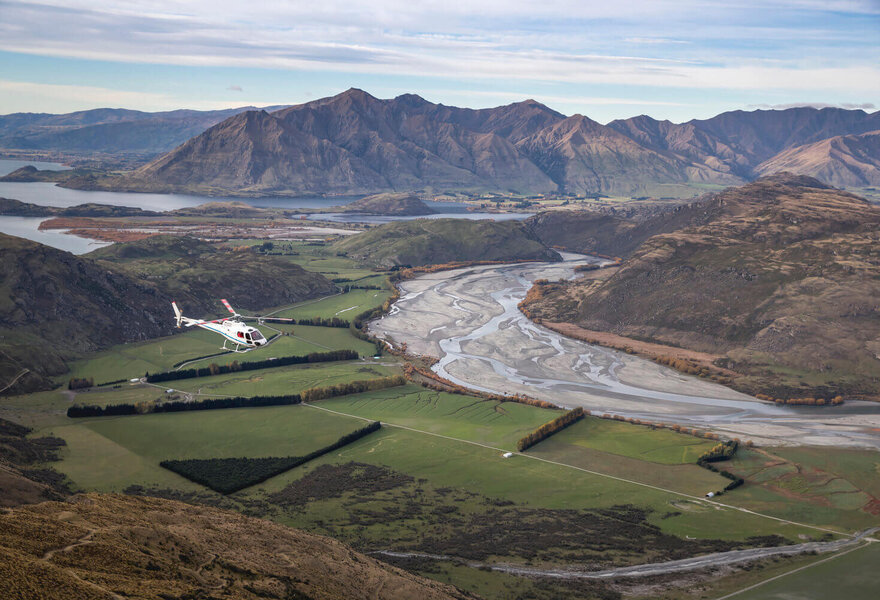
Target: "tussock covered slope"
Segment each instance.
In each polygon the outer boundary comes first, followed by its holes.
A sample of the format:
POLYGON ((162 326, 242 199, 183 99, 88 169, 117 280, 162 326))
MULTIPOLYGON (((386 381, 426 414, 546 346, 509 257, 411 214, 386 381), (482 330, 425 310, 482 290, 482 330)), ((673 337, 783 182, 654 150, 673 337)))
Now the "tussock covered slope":
POLYGON ((68 502, 52 502, 20 507, 0 514, 0 597, 63 600, 126 598, 199 598, 311 600, 420 598, 426 600, 444 600, 473 598, 455 588, 411 574, 354 551, 334 540, 223 510, 146 497, 90 494, 72 497, 68 502))
POLYGON ((745 375, 740 387, 788 397, 849 393, 874 397, 880 392, 880 210, 859 197, 829 187, 811 178, 782 174, 705 198, 707 221, 648 238, 613 276, 602 282, 584 281, 549 289, 529 307, 531 313, 546 320, 572 322, 582 327, 723 355, 719 362, 745 375))

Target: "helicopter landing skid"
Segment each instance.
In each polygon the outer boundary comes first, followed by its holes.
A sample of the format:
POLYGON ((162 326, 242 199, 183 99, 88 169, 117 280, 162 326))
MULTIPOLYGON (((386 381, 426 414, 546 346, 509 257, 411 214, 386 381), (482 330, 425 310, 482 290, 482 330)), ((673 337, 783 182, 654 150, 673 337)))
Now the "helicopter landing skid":
POLYGON ((226 344, 226 340, 224 340, 223 346, 221 349, 228 352, 240 353, 244 353, 248 352, 253 348, 247 348, 242 350, 240 344, 236 344, 236 348, 228 348, 226 344))

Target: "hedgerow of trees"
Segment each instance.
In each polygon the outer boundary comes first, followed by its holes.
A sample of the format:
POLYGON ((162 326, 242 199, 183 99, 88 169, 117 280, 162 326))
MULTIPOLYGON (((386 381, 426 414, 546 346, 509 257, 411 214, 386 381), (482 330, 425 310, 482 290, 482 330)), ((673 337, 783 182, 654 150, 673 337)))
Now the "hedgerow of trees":
POLYGON ((510 395, 492 394, 464 387, 442 377, 430 370, 421 368, 407 362, 404 366, 404 374, 406 378, 436 391, 455 393, 477 397, 499 402, 513 402, 550 409, 559 409, 560 407, 547 401, 536 399, 522 394, 510 395), (419 380, 417 375, 424 379, 419 380), (435 385, 431 380, 437 382, 435 385))
POLYGON ((517 450, 522 452, 585 417, 585 412, 582 407, 578 407, 543 425, 531 433, 520 439, 517 443, 517 450))
POLYGON ((736 488, 744 484, 744 479, 726 470, 719 469, 711 463, 730 460, 736 453, 739 444, 738 440, 731 440, 720 443, 703 453, 697 460, 698 465, 711 471, 715 472, 732 481, 723 490, 719 490, 714 493, 715 497, 721 495, 725 492, 736 488))
POLYGON ((325 352, 318 352, 300 356, 289 356, 263 360, 240 363, 236 361, 225 365, 218 365, 214 363, 206 367, 147 374, 145 378, 147 382, 154 383, 210 376, 241 371, 246 371, 299 364, 336 361, 355 360, 359 358, 359 354, 353 350, 344 349, 325 352))
POLYGON ((349 328, 352 324, 347 320, 341 319, 337 317, 328 318, 318 317, 314 317, 310 318, 301 318, 296 321, 296 325, 307 326, 332 327, 335 328, 349 328))
POLYGON ((175 401, 158 403, 148 402, 141 402, 134 404, 120 404, 101 406, 92 405, 88 406, 75 405, 68 408, 67 416, 72 418, 135 415, 139 414, 176 412, 233 408, 293 405, 306 401, 312 401, 405 385, 406 381, 403 376, 394 376, 358 381, 320 388, 313 388, 298 394, 275 396, 263 396, 220 398, 191 401, 175 401))
POLYGON ((843 404, 845 399, 840 394, 830 398, 814 397, 801 397, 779 398, 759 393, 755 395, 758 398, 767 401, 771 401, 777 404, 794 405, 819 406, 837 406, 843 404))
POLYGON ((293 395, 239 397, 208 399, 193 401, 177 401, 158 403, 119 404, 102 406, 89 406, 75 405, 68 408, 67 416, 71 418, 131 415, 149 413, 182 412, 187 411, 266 406, 289 405, 299 404, 303 401, 298 393, 293 395))
POLYGON ((372 391, 405 385, 406 381, 404 377, 396 375, 394 376, 343 383, 332 386, 308 389, 301 393, 301 397, 304 402, 310 402, 335 397, 372 391))
POLYGON ((334 443, 301 457, 231 458, 169 460, 160 461, 160 465, 194 482, 223 494, 229 494, 257 484, 282 473, 349 444, 381 429, 381 423, 377 421, 343 436, 334 443))

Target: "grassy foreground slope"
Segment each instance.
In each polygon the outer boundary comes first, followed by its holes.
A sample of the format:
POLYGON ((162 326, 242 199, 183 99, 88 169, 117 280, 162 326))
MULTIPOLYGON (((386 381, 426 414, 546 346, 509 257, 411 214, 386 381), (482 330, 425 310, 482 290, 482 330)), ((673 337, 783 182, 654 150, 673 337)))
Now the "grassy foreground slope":
POLYGON ((550 322, 571 322, 580 327, 713 354, 716 365, 730 368, 741 376, 734 380, 735 387, 776 397, 831 397, 842 393, 877 398, 880 387, 880 322, 877 318, 876 298, 880 296, 880 210, 857 196, 828 187, 814 179, 783 174, 762 179, 741 188, 732 188, 706 199, 708 221, 647 239, 613 276, 602 282, 587 281, 543 287, 541 294, 532 294, 531 314, 550 322))
POLYGON ((104 599, 109 597, 148 598, 214 597, 221 589, 224 599, 274 599, 401 598, 449 599, 470 597, 454 588, 416 576, 355 552, 336 541, 225 511, 161 499, 89 494, 64 503, 48 503, 18 508, 0 516, 0 595, 6 598, 35 597, 50 599, 104 599))
POLYGON ((358 235, 336 242, 333 247, 339 252, 368 264, 385 268, 402 265, 417 266, 467 261, 506 261, 527 260, 560 261, 559 255, 545 246, 520 223, 513 221, 496 222, 492 221, 460 219, 420 219, 409 221, 400 221, 376 227, 358 235))

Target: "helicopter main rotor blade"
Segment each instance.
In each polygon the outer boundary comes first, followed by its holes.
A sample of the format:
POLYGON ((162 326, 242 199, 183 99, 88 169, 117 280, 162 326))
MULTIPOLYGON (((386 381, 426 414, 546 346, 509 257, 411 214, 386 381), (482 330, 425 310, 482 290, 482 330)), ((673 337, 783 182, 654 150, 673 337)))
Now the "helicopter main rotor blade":
POLYGON ((234 315, 235 316, 240 316, 231 306, 229 302, 225 299, 221 299, 221 301, 230 313, 234 315))

